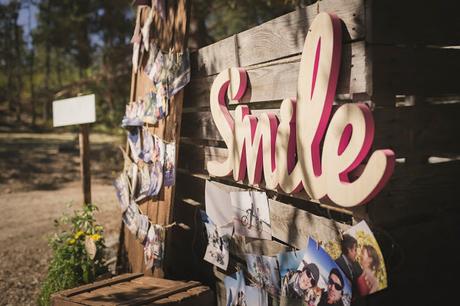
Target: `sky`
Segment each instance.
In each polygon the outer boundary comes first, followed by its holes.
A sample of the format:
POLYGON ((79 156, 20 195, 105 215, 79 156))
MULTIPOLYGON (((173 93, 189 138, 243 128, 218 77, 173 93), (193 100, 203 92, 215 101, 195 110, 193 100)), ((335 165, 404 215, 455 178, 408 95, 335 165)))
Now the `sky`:
MULTIPOLYGON (((31 47, 31 43, 32 43, 30 35, 31 30, 33 30, 37 25, 37 16, 38 10, 37 6, 32 4, 30 12, 29 7, 30 2, 28 1, 21 1, 21 8, 19 13, 18 22, 19 25, 22 26, 24 39, 27 43, 28 47, 31 47), (30 24, 28 23, 30 19, 30 24)), ((9 0, 0 0, 0 4, 5 5, 11 2, 9 0)))

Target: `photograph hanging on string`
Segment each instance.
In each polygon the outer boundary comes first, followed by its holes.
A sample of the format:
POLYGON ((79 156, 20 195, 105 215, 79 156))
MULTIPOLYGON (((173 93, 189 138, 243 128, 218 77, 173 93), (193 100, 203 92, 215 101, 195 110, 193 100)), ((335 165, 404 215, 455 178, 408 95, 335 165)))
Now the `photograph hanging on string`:
POLYGON ((124 223, 132 234, 136 235, 139 225, 140 219, 139 221, 140 215, 139 210, 137 205, 135 202, 131 202, 128 207, 126 211, 122 214, 122 219, 124 223))
POLYGON ((138 194, 135 200, 137 202, 141 201, 145 199, 149 196, 149 192, 151 187, 152 182, 151 181, 151 173, 150 169, 152 168, 151 165, 143 163, 138 169, 138 177, 137 181, 139 186, 138 194))
POLYGON ((164 184, 166 187, 173 186, 175 182, 175 153, 176 151, 175 142, 171 142, 173 143, 167 143, 165 146, 165 157, 164 178, 164 184))
POLYGON ((260 288, 248 286, 245 284, 243 272, 239 271, 229 276, 224 277, 224 283, 226 290, 226 306, 264 306, 268 305, 268 299, 267 292, 260 288))
POLYGON ((330 256, 314 239, 310 237, 307 242, 306 250, 301 263, 296 271, 302 271, 300 278, 301 287, 306 288, 304 291, 304 300, 307 305, 311 304, 315 305, 317 304, 322 306, 327 305, 332 305, 349 306, 352 298, 352 288, 351 283, 344 273, 330 256))
POLYGON ((243 271, 240 270, 234 274, 224 277, 224 283, 226 290, 226 306, 235 306, 237 305, 242 306, 246 306, 248 305, 245 294, 245 283, 243 271))
POLYGON ((268 199, 264 192, 252 191, 237 191, 235 192, 230 192, 231 201, 233 208, 235 232, 237 235, 261 239, 270 240, 272 236, 270 218, 268 199))
POLYGON ((161 267, 162 262, 164 254, 164 250, 165 230, 163 226, 156 224, 150 224, 150 226, 145 240, 144 251, 144 261, 146 269, 150 269, 153 267, 161 267))
POLYGON ((279 295, 280 291, 280 277, 277 261, 275 257, 251 254, 247 254, 246 257, 247 269, 249 274, 258 287, 263 289, 272 295, 275 296, 279 295))
POLYGON ((120 205, 121 210, 122 214, 128 207, 130 199, 129 186, 129 181, 127 175, 123 171, 117 178, 114 182, 114 186, 116 190, 117 197, 120 205))
POLYGON ((286 252, 277 254, 277 259, 279 267, 280 279, 280 305, 304 305, 305 296, 312 282, 317 282, 319 279, 319 270, 315 266, 311 265, 302 270, 298 270, 298 269, 302 262, 303 258, 307 251, 307 248, 296 251, 286 252))
POLYGON ((127 136, 129 147, 130 147, 131 155, 132 160, 136 163, 139 161, 139 157, 141 153, 141 138, 139 130, 141 130, 138 128, 132 128, 128 130, 128 136, 127 136))
POLYGON ((136 197, 138 193, 138 167, 136 163, 131 163, 128 168, 126 172, 126 174, 129 180, 130 188, 130 199, 132 199, 136 197))
POLYGON ((143 117, 145 106, 144 102, 141 100, 137 101, 133 101, 126 105, 126 108, 124 117, 123 117, 121 126, 124 128, 141 127, 143 124, 143 117))
POLYGON ((228 250, 229 239, 228 235, 225 235, 220 232, 218 228, 204 211, 201 211, 201 217, 206 229, 208 239, 208 243, 205 254, 204 258, 207 262, 211 263, 224 270, 226 270, 228 265, 229 259, 229 248, 228 250))
POLYGON ((155 144, 154 136, 151 133, 147 127, 143 127, 142 130, 142 149, 139 154, 139 157, 146 163, 150 163, 152 162, 152 158, 155 148, 154 146, 155 144))
POLYGON ((149 228, 150 223, 147 215, 141 214, 140 213, 139 220, 139 224, 138 229, 136 235, 137 239, 142 243, 143 243, 147 235, 149 228))
POLYGON ((205 186, 205 199, 206 213, 213 222, 222 230, 224 227, 228 229, 227 233, 231 236, 233 229, 233 209, 231 201, 230 192, 222 187, 226 187, 221 184, 207 180, 205 186))
POLYGON ((154 135, 154 149, 152 153, 152 164, 150 167, 150 185, 148 193, 148 196, 156 196, 160 191, 163 184, 163 172, 165 156, 165 144, 163 140, 158 137, 159 136, 154 135))
POLYGON ((337 263, 352 282, 354 291, 358 296, 364 296, 381 290, 387 288, 387 276, 383 256, 378 243, 369 227, 364 220, 344 232, 341 243, 342 252, 336 260, 337 263))

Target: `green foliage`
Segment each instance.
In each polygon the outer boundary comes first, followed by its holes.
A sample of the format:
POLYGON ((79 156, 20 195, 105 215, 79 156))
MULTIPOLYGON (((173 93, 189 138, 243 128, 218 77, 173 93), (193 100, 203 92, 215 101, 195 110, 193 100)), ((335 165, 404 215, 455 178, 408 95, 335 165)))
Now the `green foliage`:
POLYGON ((38 305, 50 305, 50 295, 61 290, 92 282, 99 276, 107 272, 107 268, 104 261, 104 245, 103 226, 96 224, 93 214, 97 209, 95 205, 88 204, 80 211, 75 211, 72 216, 65 215, 58 220, 55 220, 55 225, 60 231, 53 236, 50 240, 50 246, 53 251, 53 256, 50 263, 47 276, 42 286, 38 301, 38 305), (90 240, 94 242, 96 247, 96 254, 92 260, 85 247, 85 240, 90 240))
MULTIPOLYGON (((51 127, 51 101, 74 96, 80 93, 92 93, 96 95, 98 122, 110 128, 118 126, 129 98, 131 71, 130 59, 132 52, 130 41, 134 26, 135 10, 127 0, 23 0, 8 0, 0 3, 0 112, 7 109, 12 122, 14 113, 17 122, 13 126, 18 126, 19 121, 43 127, 51 127)), ((293 10, 300 6, 312 4, 317 0, 193 0, 192 5, 189 43, 192 48, 201 47, 252 27, 293 10)))
POLYGON ((333 260, 336 260, 341 254, 341 248, 340 241, 336 240, 330 240, 332 241, 328 241, 324 246, 325 251, 330 255, 333 260))

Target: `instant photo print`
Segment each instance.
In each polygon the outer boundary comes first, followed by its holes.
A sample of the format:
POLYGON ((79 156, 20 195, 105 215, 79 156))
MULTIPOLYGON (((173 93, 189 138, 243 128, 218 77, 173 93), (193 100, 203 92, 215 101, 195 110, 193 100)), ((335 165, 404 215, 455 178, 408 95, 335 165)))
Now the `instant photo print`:
POLYGON ((353 283, 353 288, 358 296, 365 296, 387 288, 387 276, 383 256, 378 243, 369 227, 365 221, 362 221, 344 232, 342 243, 342 247, 346 254, 342 254, 336 260, 337 263, 353 283))
POLYGON ((352 290, 351 283, 344 273, 336 263, 330 256, 314 239, 310 237, 307 242, 306 250, 302 261, 296 271, 302 271, 300 282, 302 288, 304 292, 304 300, 307 305, 317 303, 322 306, 327 305, 338 305, 349 306, 352 298, 352 290), (302 281, 302 276, 306 280, 302 281))
POLYGON ((229 237, 221 233, 218 228, 207 215, 204 211, 201 211, 201 216, 206 228, 207 235, 208 239, 208 245, 203 259, 224 270, 226 270, 228 265, 229 259, 229 251, 228 247, 229 241, 229 237))
POLYGON ((264 192, 252 191, 237 191, 230 193, 231 201, 233 208, 235 233, 239 235, 254 238, 270 240, 271 238, 271 229, 269 207, 267 196, 264 192))
POLYGON ((153 267, 161 267, 164 252, 164 248, 165 230, 163 226, 156 224, 150 224, 150 225, 145 242, 144 249, 144 260, 146 269, 150 269, 153 267))
POLYGON ((173 142, 165 145, 165 155, 164 176, 164 186, 169 187, 169 186, 173 186, 175 182, 175 155, 176 149, 175 142, 173 142))
POLYGON ((259 255, 247 254, 246 256, 246 260, 248 272, 257 285, 261 288, 265 290, 274 296, 279 295, 280 289, 280 277, 277 261, 275 257, 259 255))

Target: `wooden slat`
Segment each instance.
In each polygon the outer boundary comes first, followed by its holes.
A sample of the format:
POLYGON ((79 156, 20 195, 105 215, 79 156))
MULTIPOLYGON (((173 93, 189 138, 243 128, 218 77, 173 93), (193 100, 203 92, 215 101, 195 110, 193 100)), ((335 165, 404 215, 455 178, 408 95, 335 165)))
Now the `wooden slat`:
POLYGON ((460 24, 458 21, 458 12, 460 9, 460 3, 457 1, 432 1, 406 0, 399 0, 395 2, 376 0, 366 0, 366 39, 369 43, 378 44, 405 44, 409 45, 413 44, 436 45, 460 45, 460 24))
POLYGON ((389 228, 394 227, 398 227, 413 223, 435 219, 440 214, 457 209, 459 192, 458 187, 459 186, 457 177, 460 172, 460 161, 455 161, 433 164, 407 165, 401 164, 396 167, 395 172, 387 185, 380 195, 368 205, 368 210, 369 218, 376 224, 389 228))
POLYGON ((432 95, 445 94, 458 94, 460 90, 457 79, 453 76, 457 74, 460 69, 460 49, 454 49, 429 48, 423 47, 416 48, 410 47, 379 46, 368 46, 368 56, 372 63, 372 73, 368 76, 373 79, 369 81, 369 92, 373 95, 379 95, 388 93, 413 95, 414 94, 432 95))
POLYGON ((157 301, 174 294, 180 292, 199 286, 200 282, 190 281, 189 282, 178 285, 172 288, 167 288, 161 289, 156 292, 155 296, 149 295, 151 296, 142 296, 135 298, 129 300, 124 303, 120 303, 117 305, 143 305, 157 301))
POLYGON ((363 39, 365 34, 363 26, 364 16, 364 5, 363 0, 324 0, 318 5, 312 5, 287 14, 206 47, 199 49, 196 57, 192 57, 193 77, 217 74, 224 69, 233 66, 248 66, 277 59, 301 53, 309 26, 319 11, 334 13, 342 19, 344 26, 344 41, 349 42, 353 40, 363 39))
MULTIPOLYGON (((246 93, 240 101, 244 103, 253 102, 281 100, 291 97, 296 97, 298 75, 300 59, 300 55, 295 55, 284 59, 247 68, 250 85, 249 85, 246 93)), ((337 94, 346 94, 367 93, 368 85, 366 77, 367 73, 366 50, 365 43, 361 41, 348 44, 343 47, 341 67, 337 90, 337 94)), ((184 107, 209 107, 209 95, 212 84, 216 75, 200 78, 193 78, 190 84, 186 89, 186 94, 187 98, 184 107)), ((283 45, 276 45, 277 48, 283 49, 283 45)))
MULTIPOLYGON (((398 157, 404 157, 415 149, 421 153, 428 155, 442 156, 460 153, 460 142, 456 141, 454 136, 460 132, 460 124, 458 120, 460 116, 460 103, 440 105, 429 105, 418 107, 378 108, 373 111, 375 126, 375 133, 374 148, 388 148, 393 149, 398 157)), ((185 126, 191 126, 195 128, 185 129, 182 135, 195 142, 206 141, 216 142, 222 140, 209 111, 203 111, 194 113, 185 113, 183 118, 185 126)), ((201 146, 193 152, 202 151, 205 158, 209 157, 224 158, 226 151, 218 148, 201 146)), ((197 164, 192 160, 187 160, 188 152, 183 152, 180 159, 183 164, 191 164, 194 169, 201 167, 205 170, 205 164, 197 164)), ((186 150, 191 146, 183 145, 186 150)))
POLYGON ((144 274, 140 273, 127 273, 125 274, 108 279, 100 281, 70 289, 59 292, 59 295, 68 297, 80 294, 81 293, 91 291, 107 286, 113 285, 118 283, 125 282, 141 277, 144 274))
POLYGON ((340 234, 351 226, 326 218, 320 217, 281 202, 269 199, 270 211, 270 215, 272 227, 272 236, 286 243, 299 249, 306 247, 307 237, 312 236, 315 240, 325 242, 337 240, 340 240, 340 234))
POLYGON ((436 203, 433 203, 432 212, 438 214, 435 218, 418 222, 407 222, 401 227, 385 230, 385 237, 389 246, 387 254, 384 253, 387 270, 389 288, 377 294, 372 294, 367 299, 367 306, 392 305, 396 299, 398 305, 451 305, 451 297, 446 295, 432 296, 425 293, 443 286, 443 290, 455 290, 455 284, 449 284, 443 285, 426 282, 426 274, 435 279, 454 279, 458 273, 458 268, 451 265, 458 260, 457 242, 460 229, 460 224, 458 220, 460 216, 459 210, 442 212, 436 208, 436 203))
MULTIPOLYGON (((458 182, 455 180, 456 174, 460 173, 460 161, 453 161, 443 163, 414 165, 397 163, 394 173, 388 184, 365 208, 364 214, 359 207, 348 211, 353 214, 359 219, 363 218, 378 225, 395 226, 400 226, 409 220, 418 220, 428 218, 434 218, 433 208, 442 209, 451 209, 455 204, 458 182)), ((300 198, 302 202, 297 207, 301 207, 310 210, 308 199, 303 193, 295 194, 293 198, 281 192, 276 193, 270 190, 269 192, 279 196, 288 197, 282 201, 290 202, 300 198)), ((202 201, 203 195, 198 193, 194 195, 191 189, 188 195, 198 201, 202 201)), ((186 185, 189 181, 200 180, 191 177, 184 174, 182 180, 186 185)), ((233 182, 232 178, 222 178, 221 181, 225 181, 229 183, 233 182)), ((335 209, 327 204, 321 207, 325 209, 335 209)), ((318 215, 328 215, 319 210, 318 215)), ((319 205, 312 203, 313 207, 319 205)))

